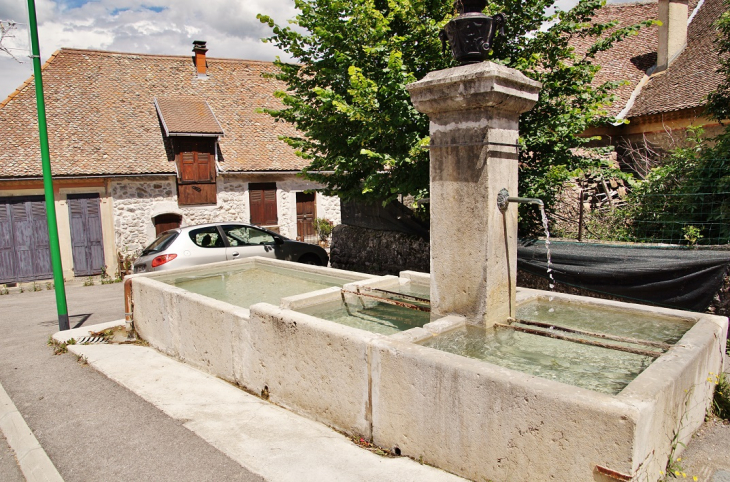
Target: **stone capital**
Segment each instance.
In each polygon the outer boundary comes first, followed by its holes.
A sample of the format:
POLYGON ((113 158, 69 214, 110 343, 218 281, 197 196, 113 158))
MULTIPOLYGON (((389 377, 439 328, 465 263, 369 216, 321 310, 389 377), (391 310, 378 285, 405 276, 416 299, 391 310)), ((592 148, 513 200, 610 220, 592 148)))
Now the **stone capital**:
POLYGON ((494 110, 517 115, 530 110, 537 101, 541 84, 528 78, 517 70, 490 62, 481 62, 428 73, 421 81, 410 84, 406 87, 410 94, 412 102, 418 111, 434 117, 454 112, 463 112, 471 110, 494 110))

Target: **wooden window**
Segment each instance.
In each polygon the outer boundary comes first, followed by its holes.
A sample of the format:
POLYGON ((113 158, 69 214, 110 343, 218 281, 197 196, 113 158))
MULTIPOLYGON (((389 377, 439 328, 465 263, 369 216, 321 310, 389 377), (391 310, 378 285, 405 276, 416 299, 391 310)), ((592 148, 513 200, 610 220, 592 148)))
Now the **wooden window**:
POLYGON ((176 153, 176 159, 179 174, 178 183, 178 204, 183 205, 215 204, 217 200, 217 191, 215 187, 216 178, 215 157, 215 140, 211 138, 185 138, 175 141, 176 153))
POLYGON ((278 224, 276 193, 276 183, 251 183, 249 186, 249 197, 251 213, 251 223, 259 225, 274 225, 278 224))

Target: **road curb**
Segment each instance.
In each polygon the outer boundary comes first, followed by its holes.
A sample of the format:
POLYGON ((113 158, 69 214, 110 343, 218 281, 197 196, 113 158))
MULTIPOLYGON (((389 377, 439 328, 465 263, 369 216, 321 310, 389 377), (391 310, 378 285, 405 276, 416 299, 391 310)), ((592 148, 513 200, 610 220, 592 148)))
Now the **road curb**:
POLYGON ((20 468, 27 482, 63 482, 62 477, 28 426, 20 413, 0 383, 0 430, 7 440, 8 444, 14 452, 20 468))
POLYGON ((125 325, 125 319, 96 324, 57 332, 52 335, 52 339, 57 343, 66 343, 72 339, 78 340, 84 337, 90 336, 92 332, 100 332, 112 328, 125 325))

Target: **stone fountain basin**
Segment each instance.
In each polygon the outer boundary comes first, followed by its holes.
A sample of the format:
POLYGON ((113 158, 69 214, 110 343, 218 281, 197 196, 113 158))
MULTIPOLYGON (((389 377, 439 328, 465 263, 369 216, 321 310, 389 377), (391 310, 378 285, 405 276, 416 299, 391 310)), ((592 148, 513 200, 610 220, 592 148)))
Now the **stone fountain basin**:
MULTIPOLYGON (((565 302, 619 308, 630 313, 652 313, 689 319, 696 323, 677 344, 648 367, 617 395, 606 395, 415 344, 466 323, 455 315, 386 337, 303 314, 294 310, 340 297, 338 286, 281 299, 279 306, 261 302, 245 309, 160 282, 169 272, 133 276, 134 323, 138 334, 155 348, 278 404, 350 435, 371 439, 375 444, 473 480, 515 481, 520 480, 658 480, 673 448, 680 449, 702 423, 714 389, 707 377, 720 371, 724 355, 727 318, 560 294, 548 294, 565 302)), ((258 258, 219 264, 227 269, 249 263, 292 268, 306 272, 352 279, 352 283, 387 288, 414 281, 424 283, 429 275, 411 273, 382 277, 258 258)), ((517 304, 530 302, 549 293, 518 288, 517 304)), ((187 275, 213 267, 209 265, 184 270, 187 275)))

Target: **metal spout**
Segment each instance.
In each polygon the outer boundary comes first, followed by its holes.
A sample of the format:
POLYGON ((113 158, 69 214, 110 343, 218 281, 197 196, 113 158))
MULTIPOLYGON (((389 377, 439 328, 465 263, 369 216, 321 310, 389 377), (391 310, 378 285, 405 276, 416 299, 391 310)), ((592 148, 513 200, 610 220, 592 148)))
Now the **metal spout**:
POLYGON ((513 202, 525 204, 535 204, 540 206, 544 206, 543 200, 536 198, 528 198, 508 196, 510 195, 506 189, 502 189, 498 194, 497 201, 497 205, 501 212, 505 213, 507 209, 510 202, 513 202))

